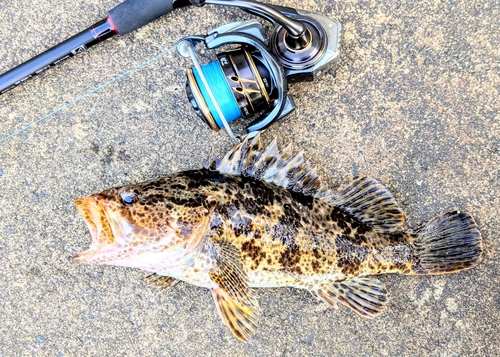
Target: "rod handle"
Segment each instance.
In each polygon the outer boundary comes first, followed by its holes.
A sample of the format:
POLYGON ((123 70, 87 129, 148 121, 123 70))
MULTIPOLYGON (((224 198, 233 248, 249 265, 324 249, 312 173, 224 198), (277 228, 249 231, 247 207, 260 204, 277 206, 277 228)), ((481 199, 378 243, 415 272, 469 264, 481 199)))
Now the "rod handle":
POLYGON ((116 29, 121 36, 129 33, 170 12, 174 10, 176 1, 174 0, 126 0, 109 11, 109 15, 116 29))

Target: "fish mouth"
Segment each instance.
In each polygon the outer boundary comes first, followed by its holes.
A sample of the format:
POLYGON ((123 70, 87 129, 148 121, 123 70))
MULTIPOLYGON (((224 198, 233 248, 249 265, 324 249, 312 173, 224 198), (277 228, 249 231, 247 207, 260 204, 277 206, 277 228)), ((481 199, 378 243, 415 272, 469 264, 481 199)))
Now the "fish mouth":
POLYGON ((81 264, 90 263, 98 251, 105 245, 113 243, 114 239, 113 231, 105 209, 100 199, 100 195, 92 195, 90 196, 76 199, 75 202, 77 209, 84 219, 91 234, 92 238, 92 242, 88 250, 79 253, 68 259, 74 264, 81 264))

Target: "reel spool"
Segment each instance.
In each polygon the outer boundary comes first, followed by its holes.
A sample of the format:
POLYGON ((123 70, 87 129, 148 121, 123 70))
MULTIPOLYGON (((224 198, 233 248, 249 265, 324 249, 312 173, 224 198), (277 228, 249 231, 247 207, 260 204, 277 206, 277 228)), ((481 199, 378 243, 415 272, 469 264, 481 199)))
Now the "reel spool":
MULTIPOLYGON (((258 52, 245 48, 219 53, 217 57, 218 61, 214 61, 202 66, 201 69, 208 83, 210 88, 216 88, 216 99, 228 123, 240 118, 249 118, 268 109, 272 103, 271 98, 275 101, 276 92, 270 72, 263 62, 258 56, 258 52)), ((187 69, 186 84, 186 92, 189 100, 199 117, 207 123, 215 131, 225 127, 204 85, 196 68, 187 69)))
POLYGON ((250 12, 264 17, 275 25, 268 39, 266 31, 258 21, 253 20, 231 23, 212 30, 205 36, 188 36, 177 42, 177 50, 180 55, 191 58, 194 67, 187 70, 185 82, 188 100, 199 117, 213 130, 225 129, 233 142, 240 142, 228 124, 241 118, 253 120, 247 128, 249 133, 263 129, 292 112, 296 107, 292 97, 287 93, 288 82, 311 81, 321 74, 322 70, 336 60, 339 54, 340 24, 336 21, 317 14, 306 12, 299 12, 293 9, 261 4, 254 1, 238 1, 206 0, 205 4, 229 5, 241 7, 250 12), (212 50, 231 44, 233 49, 217 53, 217 60, 201 65, 194 47, 203 42, 205 47, 212 50))

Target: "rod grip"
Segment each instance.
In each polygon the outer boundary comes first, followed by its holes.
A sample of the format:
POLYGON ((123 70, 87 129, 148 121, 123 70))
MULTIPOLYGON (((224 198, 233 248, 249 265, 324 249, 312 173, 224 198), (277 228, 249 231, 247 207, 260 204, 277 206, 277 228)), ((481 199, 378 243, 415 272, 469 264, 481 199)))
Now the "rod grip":
POLYGON ((175 0, 127 0, 109 11, 109 16, 120 35, 124 35, 137 29, 145 25, 161 16, 174 10, 174 4, 175 0))

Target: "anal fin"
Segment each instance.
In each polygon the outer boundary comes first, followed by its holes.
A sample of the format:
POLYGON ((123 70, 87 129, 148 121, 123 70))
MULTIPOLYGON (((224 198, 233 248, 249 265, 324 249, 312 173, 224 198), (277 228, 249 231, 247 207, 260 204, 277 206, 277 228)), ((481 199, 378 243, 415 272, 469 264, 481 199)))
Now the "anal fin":
POLYGON ((339 302, 349 307, 357 313, 364 317, 372 318, 380 314, 384 309, 388 301, 386 289, 382 282, 374 278, 355 278, 355 279, 334 283, 330 285, 321 285, 310 289, 311 294, 336 308, 339 302))

